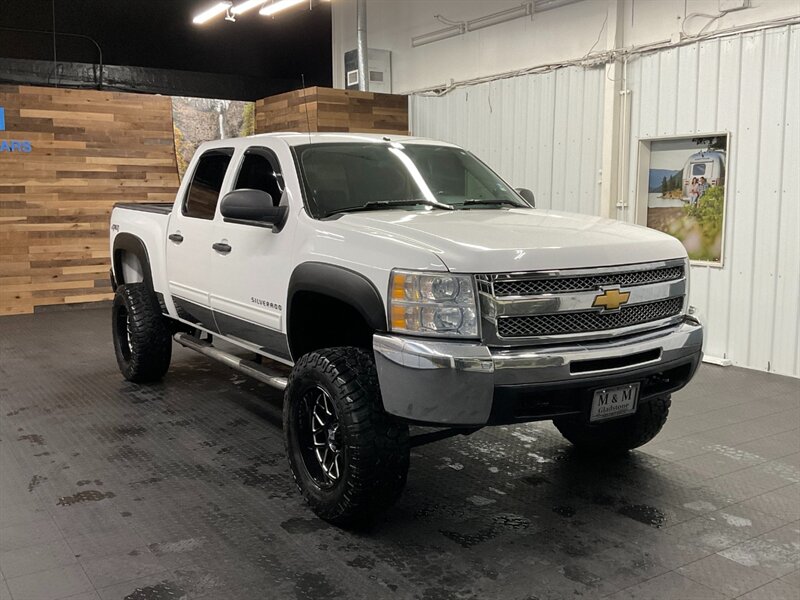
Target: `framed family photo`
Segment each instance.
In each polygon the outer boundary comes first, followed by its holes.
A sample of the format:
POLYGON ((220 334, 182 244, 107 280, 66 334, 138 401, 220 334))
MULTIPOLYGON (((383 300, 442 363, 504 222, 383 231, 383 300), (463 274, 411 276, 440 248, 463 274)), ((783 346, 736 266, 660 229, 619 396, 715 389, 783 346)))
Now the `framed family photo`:
POLYGON ((681 241, 693 263, 722 267, 723 261, 729 133, 713 133, 699 135, 641 140, 637 205, 639 209, 637 222, 673 236, 681 241))

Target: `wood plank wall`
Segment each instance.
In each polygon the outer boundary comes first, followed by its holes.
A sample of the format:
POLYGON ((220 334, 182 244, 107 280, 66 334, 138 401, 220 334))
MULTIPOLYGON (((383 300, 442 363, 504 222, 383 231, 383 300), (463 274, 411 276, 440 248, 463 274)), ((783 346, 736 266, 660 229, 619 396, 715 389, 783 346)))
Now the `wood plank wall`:
MULTIPOLYGON (((108 232, 110 210, 116 202, 171 202, 179 184, 174 147, 171 102, 169 97, 112 92, 0 85, 0 107, 5 108, 5 130, 0 132, 0 141, 30 141, 31 152, 0 152, 0 315, 30 313, 41 307, 112 299, 108 278, 109 263, 108 232)), ((314 87, 264 99, 256 103, 256 132, 307 131, 306 105, 312 131, 338 131, 404 134, 408 132, 407 97, 401 96, 314 87)))
POLYGON ((256 102, 256 133, 283 131, 308 131, 323 132, 328 131, 381 133, 399 135, 408 135, 408 96, 315 87, 311 87, 262 99, 256 102))
POLYGON ((170 98, 151 95, 20 86, 0 86, 0 107, 5 108, 5 131, 0 131, 0 140, 29 140, 31 153, 0 151, 0 314, 32 313, 37 307, 110 299, 108 232, 110 210, 115 202, 172 201, 179 182, 174 149, 170 98))

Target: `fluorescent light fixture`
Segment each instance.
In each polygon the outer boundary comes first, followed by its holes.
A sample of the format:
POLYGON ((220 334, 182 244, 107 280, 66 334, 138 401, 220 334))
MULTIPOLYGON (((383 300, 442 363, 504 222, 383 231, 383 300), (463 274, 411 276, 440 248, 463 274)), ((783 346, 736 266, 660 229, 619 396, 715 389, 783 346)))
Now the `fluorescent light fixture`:
POLYGON ((278 12, 305 2, 309 0, 278 0, 263 7, 259 12, 260 15, 267 16, 271 16, 278 12))
POLYGON ((246 1, 236 5, 230 11, 235 15, 239 15, 244 13, 256 7, 264 4, 267 0, 246 0, 246 1))
POLYGON ((482 17, 471 20, 466 23, 467 31, 473 31, 515 19, 531 15, 533 11, 533 6, 532 2, 526 2, 520 6, 490 14, 482 17))
POLYGON ((228 8, 232 6, 232 2, 228 1, 219 2, 210 8, 204 11, 193 18, 193 24, 202 24, 219 15, 226 12, 228 8))
POLYGON ((416 47, 453 37, 461 35, 465 32, 465 24, 457 24, 452 26, 417 36, 413 37, 411 41, 412 47, 416 47))

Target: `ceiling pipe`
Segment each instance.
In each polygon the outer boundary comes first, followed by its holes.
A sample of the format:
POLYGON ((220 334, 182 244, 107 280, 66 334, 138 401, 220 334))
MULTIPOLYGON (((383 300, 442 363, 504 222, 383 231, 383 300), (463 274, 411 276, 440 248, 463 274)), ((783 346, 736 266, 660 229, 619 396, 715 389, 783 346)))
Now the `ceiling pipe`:
POLYGON ((359 90, 364 91, 369 91, 369 86, 368 51, 367 32, 366 0, 357 0, 357 40, 358 78, 359 90))
POLYGON ((529 0, 516 7, 500 11, 476 18, 469 21, 457 22, 444 19, 440 15, 436 15, 437 20, 446 23, 448 27, 412 37, 411 42, 412 48, 453 37, 523 17, 529 17, 533 20, 534 14, 562 7, 583 0, 529 0))

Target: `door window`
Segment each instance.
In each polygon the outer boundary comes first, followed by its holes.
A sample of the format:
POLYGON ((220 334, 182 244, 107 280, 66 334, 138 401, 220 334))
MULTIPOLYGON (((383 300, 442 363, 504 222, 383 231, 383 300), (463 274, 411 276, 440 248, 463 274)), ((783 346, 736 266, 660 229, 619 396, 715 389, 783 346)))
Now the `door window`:
POLYGON ((239 171, 234 189, 256 189, 270 194, 274 205, 279 206, 284 187, 280 169, 276 158, 264 149, 251 149, 246 152, 239 171))
POLYGON ((201 156, 194 171, 193 178, 184 202, 183 214, 189 217, 211 220, 214 216, 224 178, 231 159, 232 149, 209 150, 201 156))

